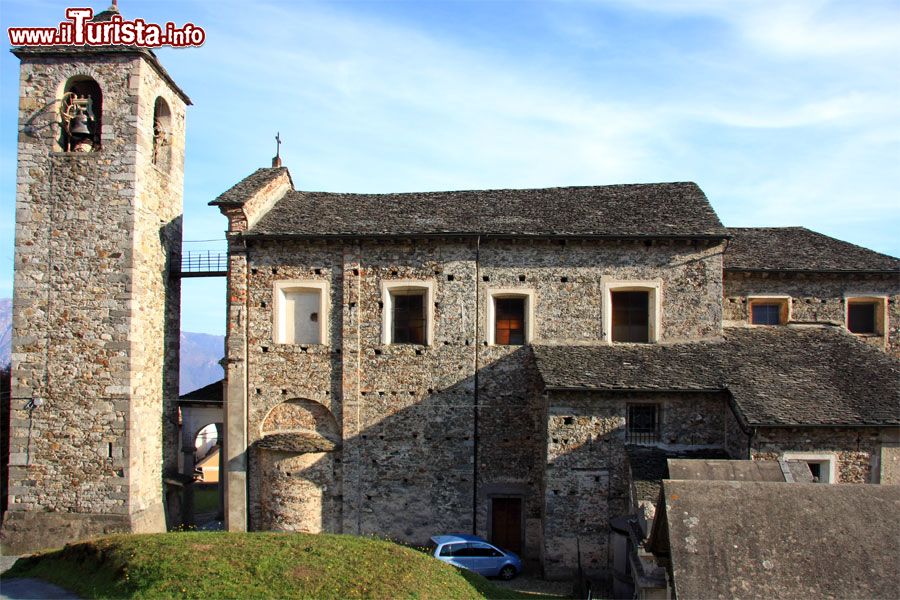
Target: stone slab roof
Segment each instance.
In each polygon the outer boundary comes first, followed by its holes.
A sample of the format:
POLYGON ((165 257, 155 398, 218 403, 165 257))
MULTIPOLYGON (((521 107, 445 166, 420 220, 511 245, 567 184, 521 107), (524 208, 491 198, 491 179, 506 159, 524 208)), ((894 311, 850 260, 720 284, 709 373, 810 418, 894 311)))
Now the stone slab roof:
POLYGON ((208 403, 223 404, 224 392, 224 380, 220 380, 183 395, 179 396, 179 403, 208 403))
POLYGON ((654 527, 652 546, 669 550, 676 596, 682 598, 810 599, 815 598, 900 598, 900 571, 897 567, 900 548, 900 486, 878 485, 838 485, 721 481, 667 481, 663 483, 665 506, 658 508, 657 515, 666 511, 658 529, 654 527), (665 537, 660 547, 658 536, 665 537))
MULTIPOLYGON (((642 500, 656 502, 659 497, 660 487, 663 480, 670 477, 670 460, 680 459, 684 462, 703 462, 702 459, 727 459, 728 455, 725 450, 713 448, 689 449, 667 449, 656 446, 629 445, 625 448, 630 467, 637 500, 642 500)), ((718 462, 741 462, 735 461, 722 460, 718 462)))
POLYGON ((683 480, 714 480, 737 481, 761 481, 784 482, 785 478, 780 463, 773 461, 759 461, 747 460, 668 458, 668 479, 683 480))
POLYGON ((216 206, 242 206, 247 200, 273 180, 289 170, 284 167, 274 167, 272 168, 261 168, 239 182, 221 194, 214 200, 209 203, 209 205, 216 206))
POLYGON ((743 327, 725 328, 725 341, 698 343, 661 345, 534 346, 536 364, 547 389, 634 391, 704 391, 727 390, 732 396, 739 415, 747 424, 757 426, 824 425, 900 425, 900 361, 866 344, 839 327, 743 327))
MULTIPOLYGON (((301 237, 343 236, 348 237, 397 237, 449 235, 644 238, 724 238, 727 234, 701 189, 694 183, 645 184, 512 190, 488 190, 379 194, 361 194, 290 191, 247 232, 250 236, 301 237)), ((218 198, 212 204, 238 204, 272 177, 271 169, 260 169, 218 198)))
POLYGON ((724 269, 735 271, 795 271, 818 272, 894 272, 900 277, 900 259, 889 256, 800 227, 768 227, 764 228, 727 228, 731 236, 724 257, 724 269))

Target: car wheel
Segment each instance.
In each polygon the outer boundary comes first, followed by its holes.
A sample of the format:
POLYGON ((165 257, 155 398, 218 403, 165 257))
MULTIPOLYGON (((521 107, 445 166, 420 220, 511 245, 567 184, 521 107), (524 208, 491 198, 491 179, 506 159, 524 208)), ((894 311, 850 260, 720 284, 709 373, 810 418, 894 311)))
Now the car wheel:
POLYGON ((499 573, 499 577, 503 580, 510 580, 514 578, 517 574, 517 570, 511 565, 506 565, 501 569, 499 573))

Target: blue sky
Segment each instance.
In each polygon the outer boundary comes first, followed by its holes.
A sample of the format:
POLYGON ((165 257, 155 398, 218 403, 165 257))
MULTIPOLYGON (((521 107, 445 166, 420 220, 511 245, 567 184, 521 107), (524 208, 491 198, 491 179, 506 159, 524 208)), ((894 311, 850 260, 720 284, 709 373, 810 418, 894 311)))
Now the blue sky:
MULTIPOLYGON (((205 203, 272 158, 276 130, 284 138, 283 157, 298 188, 317 190, 368 192, 579 185, 690 180, 700 184, 726 226, 801 225, 896 256, 900 253, 900 3, 894 1, 756 0, 600 0, 577 2, 254 2, 223 0, 211 2, 121 0, 122 15, 157 22, 191 22, 205 28, 208 42, 201 48, 160 50, 160 60, 195 102, 189 110, 185 187, 185 240, 221 239, 225 221, 205 203)), ((0 59, 0 298, 12 295, 18 60, 5 52, 0 59)), ((224 331, 224 282, 195 280, 184 283, 183 329, 218 334, 224 331)), ((106 7, 105 3, 82 1, 0 0, 0 23, 7 26, 50 26, 63 19, 66 6, 106 7)), ((187 248, 207 248, 216 244, 190 243, 187 248)))

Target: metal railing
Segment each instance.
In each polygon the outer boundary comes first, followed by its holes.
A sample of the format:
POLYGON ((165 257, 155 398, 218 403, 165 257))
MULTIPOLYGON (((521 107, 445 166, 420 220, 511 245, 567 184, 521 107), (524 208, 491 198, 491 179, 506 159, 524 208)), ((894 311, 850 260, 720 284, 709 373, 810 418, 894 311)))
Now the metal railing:
POLYGON ((228 255, 227 251, 219 251, 208 250, 204 251, 191 251, 183 252, 180 265, 180 270, 177 274, 181 277, 206 277, 223 276, 227 275, 228 269, 228 255))
POLYGON ((650 431, 628 430, 626 432, 626 443, 633 444, 649 444, 659 442, 659 436, 657 431, 650 431))

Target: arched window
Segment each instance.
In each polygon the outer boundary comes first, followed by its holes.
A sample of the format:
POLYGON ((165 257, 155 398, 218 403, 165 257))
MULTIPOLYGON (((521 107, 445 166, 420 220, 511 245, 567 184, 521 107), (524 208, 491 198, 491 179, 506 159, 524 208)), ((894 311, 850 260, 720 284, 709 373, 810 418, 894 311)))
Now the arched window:
POLYGON ((99 84, 88 76, 76 76, 68 80, 64 86, 60 106, 61 127, 60 148, 66 152, 92 152, 99 151, 101 146, 102 120, 102 95, 99 84))
POLYGON ((171 154, 171 112, 167 104, 163 98, 159 97, 155 100, 153 123, 153 134, 152 155, 151 160, 161 171, 168 172, 170 166, 171 154))

